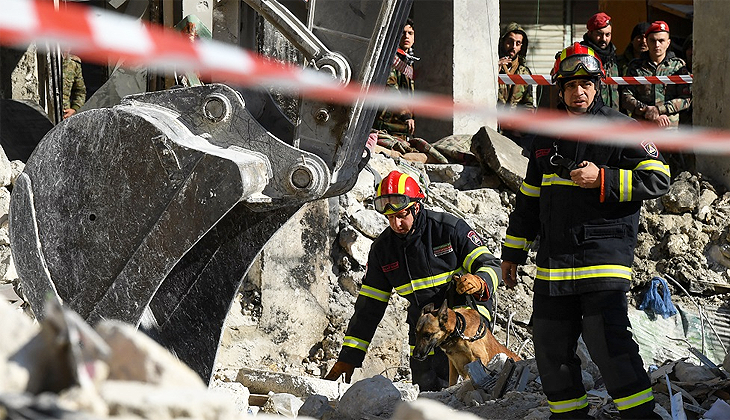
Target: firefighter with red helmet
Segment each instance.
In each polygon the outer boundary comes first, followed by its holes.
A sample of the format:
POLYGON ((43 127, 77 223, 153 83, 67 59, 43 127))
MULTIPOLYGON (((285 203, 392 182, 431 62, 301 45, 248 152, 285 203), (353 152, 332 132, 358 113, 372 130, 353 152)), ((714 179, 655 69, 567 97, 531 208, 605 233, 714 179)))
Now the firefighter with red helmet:
MULTIPOLYGON (((594 362, 598 365, 607 389, 623 418, 638 419, 661 418, 653 412, 654 403, 651 384, 630 330, 626 293, 630 287, 641 205, 643 200, 657 198, 668 191, 670 180, 669 168, 656 147, 647 140, 631 148, 617 144, 601 144, 538 136, 532 144, 526 175, 517 196, 502 249, 502 276, 507 287, 514 287, 517 282, 517 266, 525 263, 532 243, 539 233, 540 238, 535 258, 536 272, 533 289, 533 337, 538 368, 551 413, 551 419, 568 418, 589 418, 589 408, 576 349, 581 334, 594 362)), ((602 103, 599 88, 604 72, 600 60, 590 48, 576 43, 557 54, 552 78, 559 88, 560 108, 579 118, 629 118, 602 103)))
MULTIPOLYGON (((437 308, 448 298, 450 307, 466 305, 466 295, 474 296, 478 310, 489 323, 492 319, 493 296, 501 277, 499 262, 484 245, 481 238, 465 221, 450 214, 426 209, 423 205, 425 195, 415 179, 407 174, 392 170, 378 185, 373 203, 376 210, 387 217, 390 226, 373 242, 369 253, 366 273, 355 306, 355 311, 349 323, 338 360, 325 378, 336 381, 343 373, 348 384, 355 368, 361 366, 374 333, 383 316, 393 290, 410 303, 407 316, 411 351, 415 342, 415 326, 422 308, 432 302, 437 308)), ((413 383, 418 384, 421 391, 438 390, 448 385, 448 360, 438 347, 435 354, 421 361, 411 358, 410 364, 413 383)))

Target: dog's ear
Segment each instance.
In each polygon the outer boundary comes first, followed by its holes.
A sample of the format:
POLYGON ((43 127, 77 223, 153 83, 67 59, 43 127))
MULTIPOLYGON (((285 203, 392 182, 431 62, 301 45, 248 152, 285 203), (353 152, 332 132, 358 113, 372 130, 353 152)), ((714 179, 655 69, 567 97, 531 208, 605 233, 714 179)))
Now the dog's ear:
POLYGON ((433 303, 429 303, 422 309, 421 314, 432 313, 434 310, 434 305, 433 303))
POLYGON ((448 322, 448 301, 444 300, 438 312, 438 314, 439 322, 444 325, 448 322))

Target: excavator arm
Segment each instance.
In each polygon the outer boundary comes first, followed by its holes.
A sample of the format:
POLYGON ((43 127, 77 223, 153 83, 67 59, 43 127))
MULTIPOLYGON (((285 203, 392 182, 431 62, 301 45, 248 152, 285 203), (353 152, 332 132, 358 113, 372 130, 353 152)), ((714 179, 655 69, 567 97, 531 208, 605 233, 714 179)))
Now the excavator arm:
MULTIPOLYGON (((302 98, 293 139, 281 139, 265 128, 273 122, 257 120, 239 91, 221 83, 128 96, 116 107, 86 111, 55 126, 40 142, 13 188, 10 215, 11 248, 23 289, 37 317, 43 318, 46 299, 57 299, 93 324, 102 319, 116 319, 137 325, 198 372, 205 381, 210 380, 226 315, 250 265, 272 235, 306 202, 348 192, 369 157, 362 152, 376 111, 359 103, 344 106, 302 98)), ((310 65, 344 83, 356 82, 364 86, 384 84, 411 1, 393 0, 354 2, 335 0, 309 0, 309 22, 306 26, 273 0, 245 0, 298 46, 310 65)))

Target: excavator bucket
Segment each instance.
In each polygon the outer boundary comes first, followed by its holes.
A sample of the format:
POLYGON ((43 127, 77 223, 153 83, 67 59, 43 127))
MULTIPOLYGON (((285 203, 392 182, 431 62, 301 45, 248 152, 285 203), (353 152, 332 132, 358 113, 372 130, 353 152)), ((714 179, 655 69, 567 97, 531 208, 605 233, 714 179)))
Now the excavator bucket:
MULTIPOLYGON (((343 193, 352 188, 365 161, 363 150, 375 112, 358 104, 345 106, 302 100, 299 112, 303 121, 291 139, 281 139, 272 134, 271 121, 256 120, 241 93, 221 83, 128 96, 118 106, 82 112, 56 126, 42 139, 13 188, 10 213, 10 229, 13 257, 25 294, 38 318, 43 318, 46 299, 55 299, 70 307, 92 324, 103 319, 118 319, 138 326, 193 368, 206 381, 210 380, 224 322, 233 300, 252 262, 269 239, 306 202, 343 193), (329 118, 307 119, 324 111, 329 118)), ((384 83, 411 1, 364 2, 359 10, 340 0, 312 2, 309 21, 314 22, 310 34, 326 34, 321 44, 345 59, 335 63, 346 68, 351 79, 365 86, 384 83), (355 25, 342 25, 343 18, 359 22, 355 25)), ((278 20, 283 31, 303 31, 300 22, 295 30, 281 23, 286 11, 273 1, 249 1, 260 5, 267 19, 278 20)), ((331 61, 330 55, 312 56, 324 69, 331 61)))

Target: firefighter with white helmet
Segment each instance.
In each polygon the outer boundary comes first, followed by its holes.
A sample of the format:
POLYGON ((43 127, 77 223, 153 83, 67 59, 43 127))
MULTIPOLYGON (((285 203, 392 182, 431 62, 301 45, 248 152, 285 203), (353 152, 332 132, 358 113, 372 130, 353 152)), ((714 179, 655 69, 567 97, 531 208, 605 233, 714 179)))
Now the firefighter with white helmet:
MULTIPOLYGON (((425 194, 413 176, 393 170, 378 185, 373 203, 376 210, 387 217, 390 225, 372 244, 368 258, 366 274, 346 333, 338 360, 325 378, 335 380, 344 374, 348 383, 356 366, 361 367, 371 340, 388 304, 393 290, 409 302, 407 321, 409 325, 409 342, 412 351, 415 342, 415 326, 422 308, 431 303, 438 307, 448 298, 450 307, 466 305, 466 295, 474 296, 478 310, 488 323, 492 321, 493 296, 501 277, 499 262, 488 250, 480 237, 465 221, 450 214, 428 210, 423 205, 425 194)), ((448 385, 448 360, 438 347, 435 354, 422 361, 411 358, 410 364, 413 383, 418 384, 421 390, 439 390, 448 385)))
MULTIPOLYGON (((623 418, 640 419, 661 418, 653 412, 654 402, 651 385, 636 344, 631 336, 626 293, 630 287, 642 200, 657 198, 668 191, 670 180, 669 168, 656 147, 648 140, 629 148, 620 144, 596 143, 538 136, 532 144, 526 175, 516 198, 502 250, 502 276, 507 287, 514 287, 518 281, 517 266, 526 262, 528 251, 539 233, 540 239, 535 259, 536 271, 533 289, 533 336, 538 368, 552 418, 590 418, 588 400, 581 376, 580 361, 576 353, 578 338, 582 336, 594 362, 598 365, 607 389, 623 418)), ((603 104, 599 90, 604 71, 600 60, 592 49, 576 43, 561 51, 556 57, 552 80, 558 85, 562 109, 575 118, 613 118, 625 121, 628 117, 603 104)))

